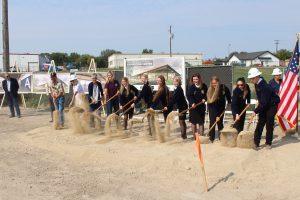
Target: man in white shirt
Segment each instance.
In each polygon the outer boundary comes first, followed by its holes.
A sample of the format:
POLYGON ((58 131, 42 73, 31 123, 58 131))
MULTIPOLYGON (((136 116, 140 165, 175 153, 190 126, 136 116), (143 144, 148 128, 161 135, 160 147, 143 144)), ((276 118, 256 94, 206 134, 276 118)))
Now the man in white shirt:
POLYGON ((83 106, 81 105, 85 102, 83 102, 84 94, 84 90, 82 86, 78 81, 75 75, 71 75, 70 80, 71 83, 73 87, 73 93, 71 101, 69 105, 69 107, 74 106, 72 105, 79 106, 83 106))

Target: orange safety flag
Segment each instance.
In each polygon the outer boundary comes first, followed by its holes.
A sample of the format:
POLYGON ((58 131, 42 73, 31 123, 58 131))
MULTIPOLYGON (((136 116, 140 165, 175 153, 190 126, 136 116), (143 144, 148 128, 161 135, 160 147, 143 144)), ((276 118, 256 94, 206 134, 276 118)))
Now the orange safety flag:
POLYGON ((202 153, 201 148, 200 142, 200 138, 198 134, 199 133, 195 133, 196 137, 195 149, 198 153, 198 154, 200 161, 201 165, 203 166, 204 165, 202 153))

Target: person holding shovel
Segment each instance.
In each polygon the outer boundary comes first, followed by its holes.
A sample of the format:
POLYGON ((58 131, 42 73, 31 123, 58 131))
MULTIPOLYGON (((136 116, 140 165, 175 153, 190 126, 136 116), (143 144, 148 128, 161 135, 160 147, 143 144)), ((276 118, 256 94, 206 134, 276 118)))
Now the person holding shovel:
POLYGON ((77 106, 81 106, 83 102, 82 103, 81 95, 84 95, 84 90, 82 86, 78 81, 76 77, 76 75, 71 75, 70 77, 70 81, 73 89, 73 93, 71 101, 69 105, 69 107, 72 107, 73 105, 77 106))
MULTIPOLYGON (((148 80, 148 76, 147 74, 143 74, 141 77, 141 81, 143 85, 142 89, 137 98, 131 106, 132 108, 143 99, 148 109, 151 107, 153 96, 153 92, 148 80)), ((151 116, 149 115, 147 115, 147 117, 149 128, 149 135, 152 135, 153 130, 152 129, 153 126, 151 126, 150 121, 151 116)))
MULTIPOLYGON (((97 115, 101 116, 100 115, 101 113, 101 109, 97 109, 102 105, 101 99, 102 100, 103 95, 103 91, 102 84, 98 81, 97 80, 97 74, 93 74, 92 77, 92 81, 88 86, 89 107, 90 112, 93 112, 97 110, 97 115)), ((91 114, 90 121, 91 119, 90 124, 91 127, 95 127, 94 116, 92 115, 91 114)))
POLYGON ((130 119, 133 117, 134 109, 129 102, 133 100, 136 100, 138 96, 138 91, 136 87, 130 84, 129 85, 129 81, 127 77, 122 78, 122 79, 120 91, 120 109, 123 110, 124 114, 124 130, 127 130, 128 118, 130 119))
MULTIPOLYGON (((231 105, 231 95, 229 90, 225 85, 220 83, 219 79, 217 76, 213 76, 210 82, 210 86, 207 93, 207 97, 208 109, 209 113, 210 125, 210 129, 217 120, 217 123, 219 135, 220 138, 220 131, 224 128, 223 121, 226 104, 226 99, 229 105, 230 103, 231 105)), ((215 127, 213 127, 209 133, 210 141, 213 142, 215 138, 215 127)))
MULTIPOLYGON (((174 89, 173 96, 172 96, 168 106, 163 108, 165 111, 169 110, 173 110, 175 105, 177 105, 177 110, 178 108, 179 113, 187 109, 188 107, 186 99, 184 95, 184 92, 181 86, 182 85, 180 77, 175 77, 173 80, 174 89)), ((179 116, 179 122, 181 131, 181 135, 182 139, 187 139, 186 130, 187 129, 185 121, 186 119, 186 113, 187 112, 183 113, 179 116)))
MULTIPOLYGON (((119 100, 118 96, 120 87, 120 85, 119 81, 115 80, 114 77, 113 72, 109 71, 107 74, 107 82, 105 85, 104 92, 105 98, 107 102, 106 106, 107 108, 107 116, 111 114, 114 108, 114 112, 115 112, 119 110, 119 100)), ((119 115, 119 113, 116 114, 119 115)))
POLYGON ((64 88, 62 82, 57 80, 57 76, 55 72, 52 72, 51 75, 50 94, 53 100, 55 110, 58 110, 59 122, 60 129, 64 127, 64 104, 65 100, 64 93, 64 88))
MULTIPOLYGON (((168 106, 170 99, 170 93, 169 89, 166 85, 165 78, 163 75, 159 75, 157 79, 158 90, 155 94, 153 98, 152 105, 151 104, 151 109, 162 109, 168 106)), ((164 121, 166 122, 167 117, 170 112, 170 110, 163 110, 164 121)))
POLYGON ((254 142, 256 149, 260 146, 260 142, 263 130, 266 124, 266 148, 269 149, 271 148, 273 138, 274 122, 274 118, 276 114, 278 105, 280 103, 280 99, 273 88, 265 81, 263 77, 259 76, 262 74, 257 68, 251 68, 248 73, 248 77, 255 86, 255 89, 258 101, 258 106, 253 112, 251 118, 252 120, 258 113, 259 117, 258 122, 255 130, 254 137, 254 142))
POLYGON ((202 135, 204 134, 204 128, 205 114, 206 108, 204 102, 206 101, 207 97, 206 98, 207 92, 207 87, 205 83, 203 83, 201 76, 198 72, 197 74, 192 75, 191 79, 191 83, 192 83, 188 89, 187 96, 187 98, 189 102, 189 107, 192 108, 189 113, 190 115, 189 121, 191 122, 192 126, 192 132, 194 136, 194 140, 195 139, 195 135, 197 131, 197 123, 199 126, 199 134, 202 135), (196 105, 201 102, 203 102, 203 103, 197 106, 196 105))
POLYGON ((247 104, 250 104, 251 94, 250 88, 248 84, 246 84, 246 82, 244 78, 242 77, 243 78, 239 78, 236 82, 236 87, 233 91, 231 108, 234 121, 236 121, 234 125, 233 126, 238 132, 239 133, 244 130, 244 125, 245 121, 246 113, 245 113, 240 116, 239 116, 244 109, 246 108, 247 104))

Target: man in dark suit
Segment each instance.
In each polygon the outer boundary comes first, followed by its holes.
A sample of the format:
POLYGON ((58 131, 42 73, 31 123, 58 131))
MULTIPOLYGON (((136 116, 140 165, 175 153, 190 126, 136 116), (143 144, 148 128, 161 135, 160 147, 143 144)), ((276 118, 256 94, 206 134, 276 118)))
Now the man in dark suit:
POLYGON ((21 115, 18 103, 18 92, 19 86, 18 82, 15 78, 11 78, 9 74, 7 72, 5 75, 5 79, 2 83, 3 88, 5 92, 5 96, 11 112, 10 118, 15 117, 15 109, 16 111, 18 119, 19 117, 20 119, 21 115))

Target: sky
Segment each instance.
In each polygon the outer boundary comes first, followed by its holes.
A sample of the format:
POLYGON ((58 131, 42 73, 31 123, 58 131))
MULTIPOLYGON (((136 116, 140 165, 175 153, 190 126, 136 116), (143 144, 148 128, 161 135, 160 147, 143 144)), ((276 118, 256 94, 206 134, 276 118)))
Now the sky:
POLYGON ((267 50, 274 52, 276 48, 274 40, 279 40, 279 49, 285 49, 292 50, 296 39, 296 33, 300 31, 300 0, 213 0, 207 1, 199 0, 77 0, 9 0, 9 17, 10 51, 14 53, 70 52, 86 53, 98 56, 103 49, 114 49, 126 53, 141 53, 142 49, 147 48, 153 49, 155 53, 169 52, 169 36, 168 29, 171 24, 175 36, 172 42, 172 52, 177 53, 202 53, 205 59, 228 56, 228 52, 237 51, 262 51, 267 50))

